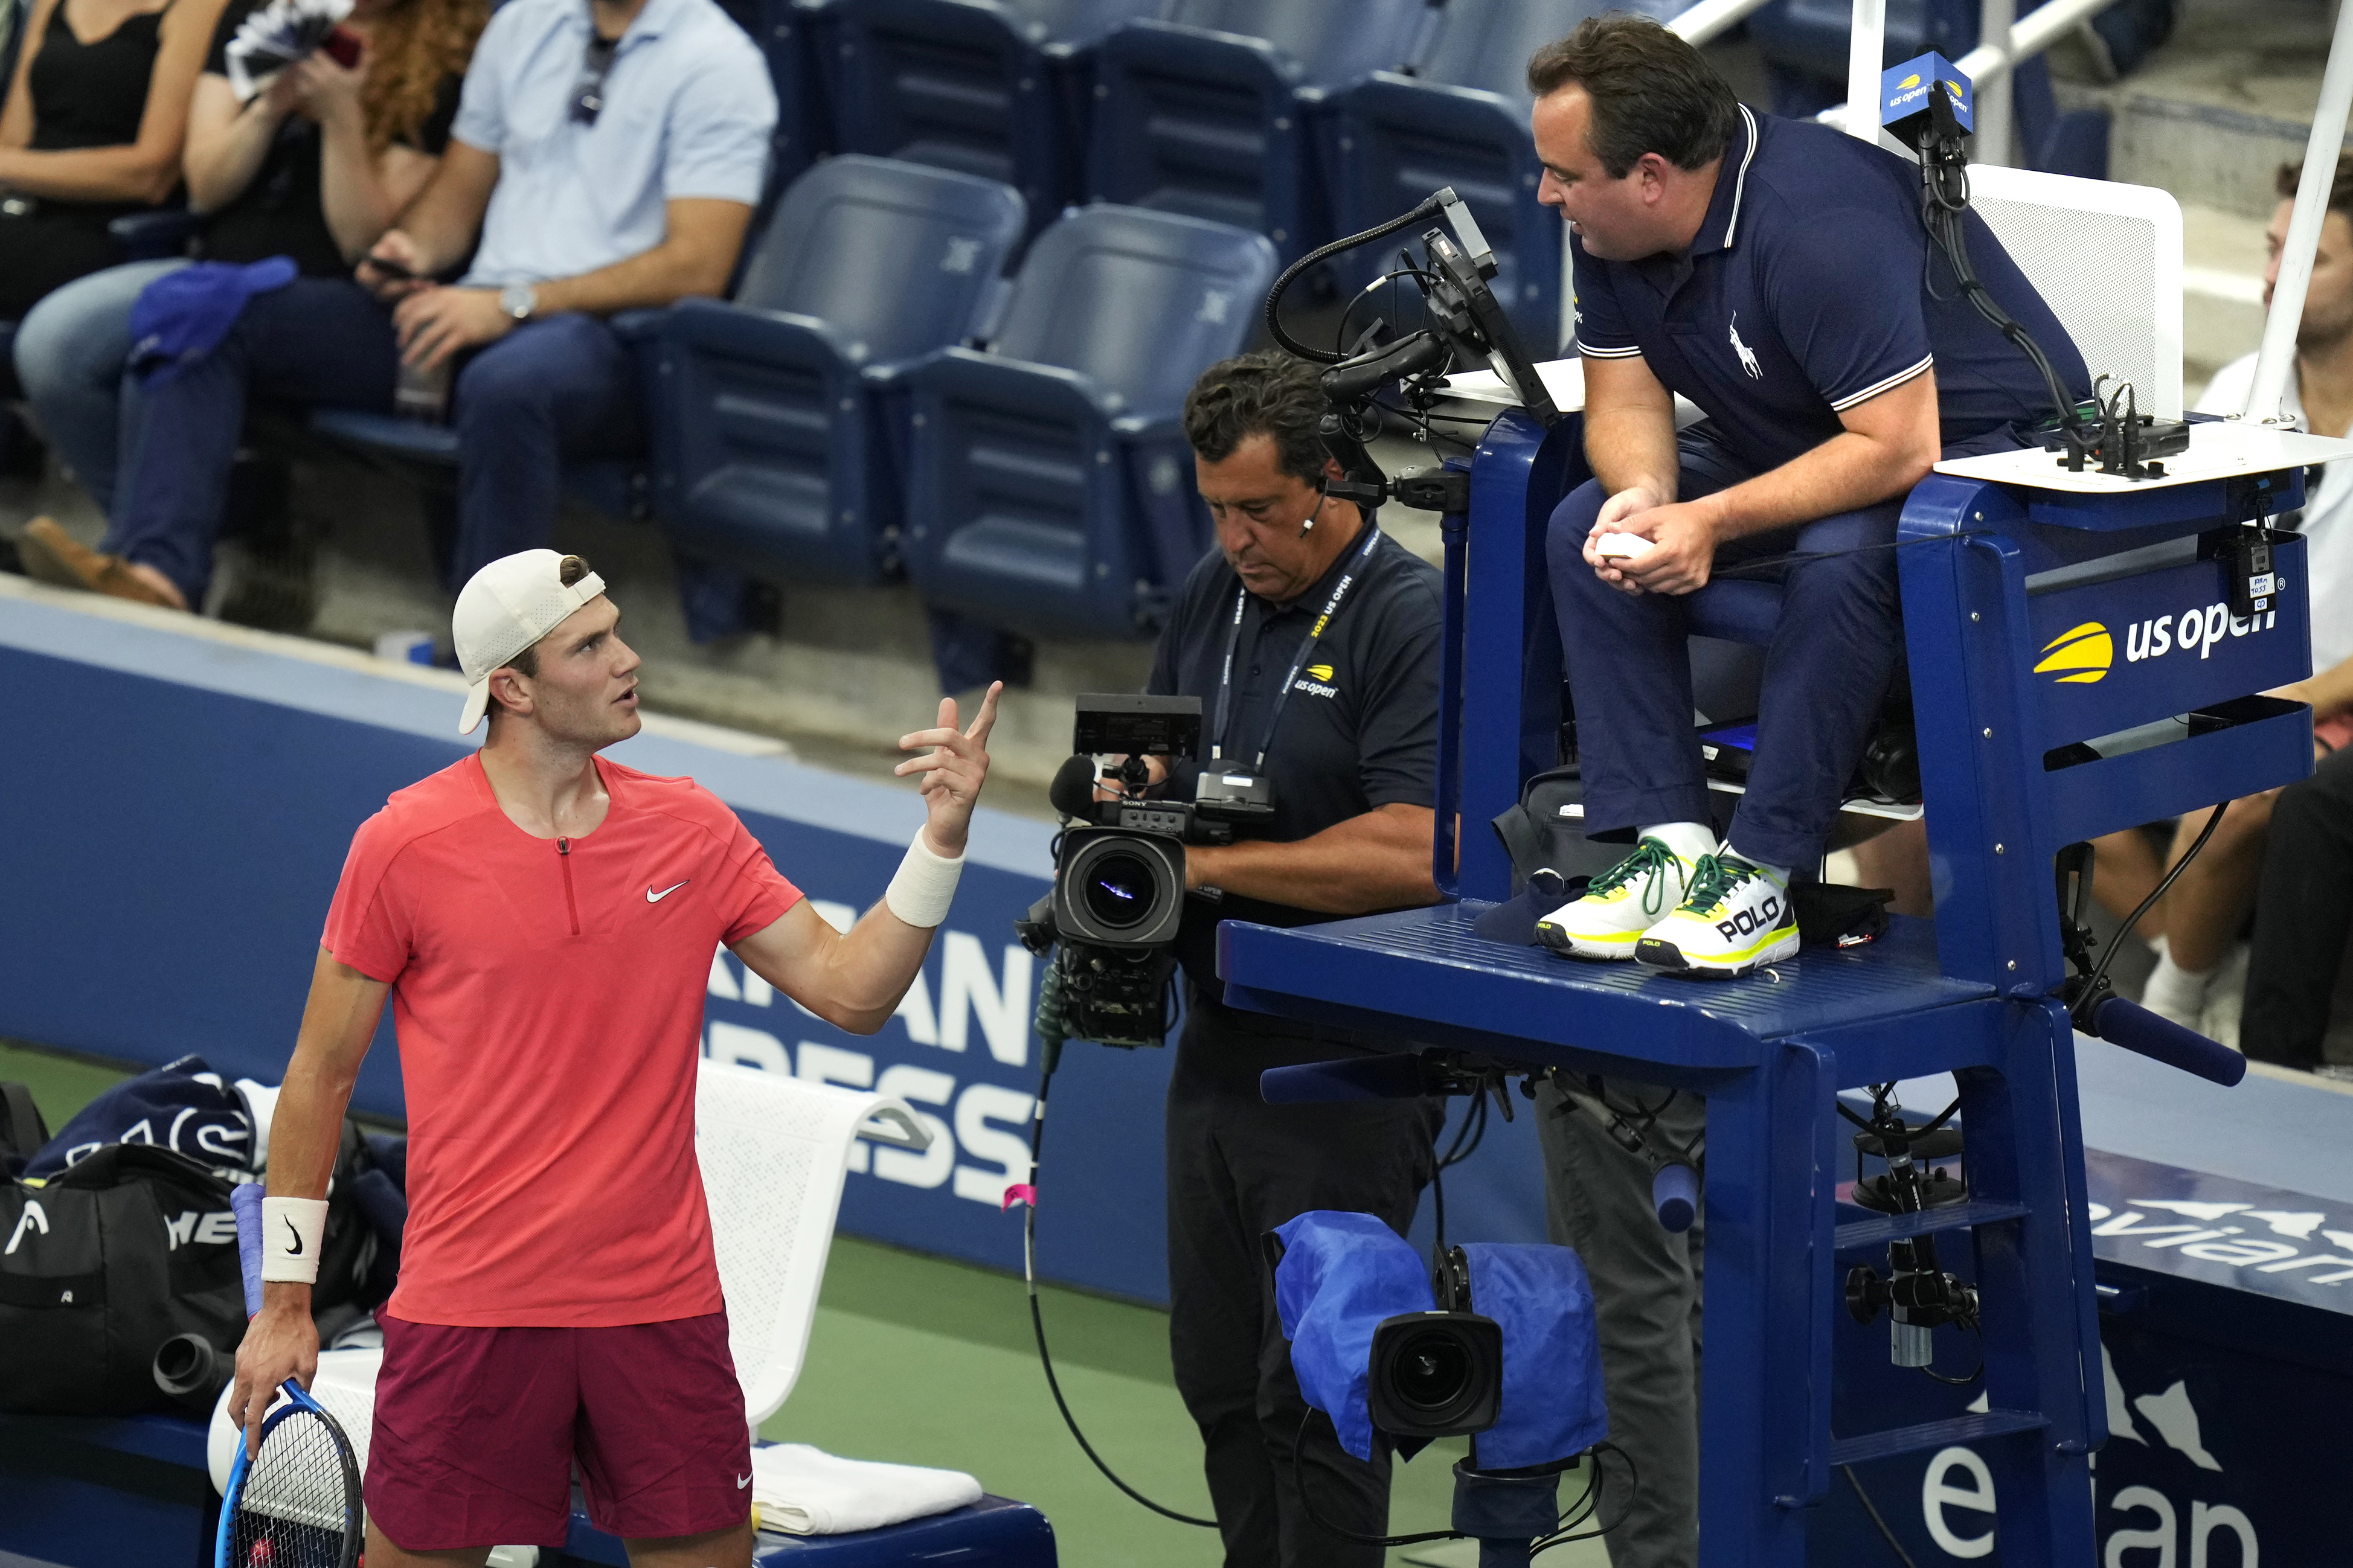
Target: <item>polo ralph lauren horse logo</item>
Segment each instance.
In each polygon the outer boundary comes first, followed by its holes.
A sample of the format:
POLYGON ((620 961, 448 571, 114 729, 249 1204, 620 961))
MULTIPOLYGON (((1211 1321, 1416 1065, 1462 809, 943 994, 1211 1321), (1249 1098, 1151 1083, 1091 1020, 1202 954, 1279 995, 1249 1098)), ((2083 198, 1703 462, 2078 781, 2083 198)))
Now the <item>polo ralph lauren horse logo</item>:
POLYGON ((1761 366, 1757 355, 1741 338, 1736 330, 1736 310, 1728 327, 1729 341, 1746 374, 1752 379, 1761 379, 1761 366))

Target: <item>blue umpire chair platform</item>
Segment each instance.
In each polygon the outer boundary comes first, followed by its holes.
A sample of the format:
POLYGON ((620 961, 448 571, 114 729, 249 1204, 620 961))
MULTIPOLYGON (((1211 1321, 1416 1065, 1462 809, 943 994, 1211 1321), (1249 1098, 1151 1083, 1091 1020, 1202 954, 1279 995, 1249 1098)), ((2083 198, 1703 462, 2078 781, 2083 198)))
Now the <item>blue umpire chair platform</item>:
MULTIPOLYGON (((1909 495, 1897 549, 1936 904, 1934 921, 1899 920, 1870 945, 1817 948, 1737 983, 1708 984, 1629 964, 1583 964, 1481 932, 1480 918, 1520 890, 1509 857, 1482 825, 1518 806, 1525 780, 1560 762, 1562 647, 1546 580, 1545 534, 1555 504, 1587 478, 1574 370, 1553 385, 1566 416, 1547 431, 1518 407, 1503 408, 1468 458, 1468 511, 1447 515, 1434 907, 1287 930, 1229 921, 1220 928, 1220 969, 1231 1004, 1409 1041, 1455 1062, 1516 1075, 1557 1069, 1696 1092, 1706 1099, 1706 1354, 1702 1373, 1701 1561, 1709 1568, 1807 1563, 1810 1522, 1840 1467, 1968 1445, 1983 1456, 2000 1501, 2000 1560, 2010 1568, 2078 1568, 2095 1561, 2090 1455, 2108 1435, 2075 1068, 2076 1018, 2116 1042, 2228 1084, 2245 1065, 2221 1047, 2112 998, 2072 1015, 2067 921, 2053 876, 2060 851, 2112 830, 2215 805, 2305 777, 2313 763, 2308 708, 2260 694, 2310 673, 2301 540, 2281 535, 2275 606, 2234 617, 2226 543, 2242 524, 2299 504, 2306 464, 2353 447, 2239 424, 2197 424, 2189 450, 2147 479, 2067 473, 2040 448, 1942 465, 1909 495), (1926 1379, 1845 1429, 1833 1426, 1833 1325, 1847 1314, 1839 1258, 1940 1232, 1969 1251, 1980 1300, 1984 1405, 1956 1414, 1926 1379), (1967 1191, 1957 1201, 1895 1215, 1841 1208, 1837 1189, 1855 1154, 1837 1113, 1839 1091, 1950 1072, 1967 1131, 1967 1191), (2156 640, 2160 621, 2192 642, 2156 640)), ((2099 318, 2105 302, 2053 282, 2064 257, 2012 247, 2096 367, 2129 362, 2155 407, 2179 409, 2178 353, 2143 306, 2133 331, 2099 318)), ((1717 635, 1760 637, 1778 608, 1768 584, 1723 583, 1694 595, 1694 622, 1717 635)), ((2031 175, 1987 185, 2056 206, 2108 188, 2031 175)), ((2160 210, 2149 229, 2162 270, 2169 234, 2160 210)))
POLYGON ((1901 565, 1936 900, 1935 922, 1897 920, 1885 940, 1850 950, 1817 949, 1739 984, 1706 985, 1626 965, 1584 965, 1478 935, 1477 917, 1514 892, 1508 863, 1477 825, 1516 803, 1522 779, 1554 762, 1559 670, 1546 664, 1544 527, 1556 501, 1586 476, 1575 417, 1546 432, 1517 411, 1494 421, 1471 465, 1471 511, 1450 517, 1438 844, 1462 846, 1436 868, 1448 900, 1434 907, 1288 931, 1228 921, 1219 959, 1229 1003, 1456 1049, 1521 1070, 1557 1068, 1685 1089, 1706 1096, 1707 1351, 1703 1377, 1701 1542, 1708 1566, 1804 1563, 1809 1518, 1840 1466, 1965 1443, 1987 1455, 2002 1503, 2002 1560, 2012 1568, 2075 1568, 2093 1560, 2089 1455, 2106 1436, 2084 1173, 2052 858, 2066 844, 2284 784, 2310 772, 2309 709, 2253 694, 2309 673, 2299 541, 2282 545, 2280 606, 2257 626, 2218 624, 2214 647, 2170 662, 2127 656, 2128 627, 2228 602, 2227 569, 2197 542, 2301 497, 2302 468, 2289 465, 2129 493, 2071 494, 1937 473, 1915 489, 1903 516, 1901 565), (1832 1431, 1831 1329, 1842 1302, 1835 1255, 1910 1236, 1965 1230, 1974 1243, 1989 1409, 1863 1431, 1832 1431), (1968 1132, 1967 1201, 1918 1213, 1838 1221, 1835 1191, 1848 1151, 1833 1105, 1839 1089, 1951 1071, 1968 1132), (2096 636, 2109 646, 2055 664, 2052 656, 2096 636))

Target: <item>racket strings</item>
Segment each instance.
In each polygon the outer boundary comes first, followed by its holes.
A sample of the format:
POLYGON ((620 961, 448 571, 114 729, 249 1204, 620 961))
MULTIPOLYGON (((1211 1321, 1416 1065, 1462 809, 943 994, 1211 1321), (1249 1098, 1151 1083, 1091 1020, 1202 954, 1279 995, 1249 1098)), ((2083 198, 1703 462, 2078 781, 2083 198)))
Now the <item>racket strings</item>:
POLYGON ((265 1434, 259 1453, 247 1469, 232 1524, 228 1559, 220 1568, 350 1568, 357 1554, 360 1521, 351 1477, 355 1468, 330 1423, 311 1411, 298 1409, 274 1423, 265 1434))

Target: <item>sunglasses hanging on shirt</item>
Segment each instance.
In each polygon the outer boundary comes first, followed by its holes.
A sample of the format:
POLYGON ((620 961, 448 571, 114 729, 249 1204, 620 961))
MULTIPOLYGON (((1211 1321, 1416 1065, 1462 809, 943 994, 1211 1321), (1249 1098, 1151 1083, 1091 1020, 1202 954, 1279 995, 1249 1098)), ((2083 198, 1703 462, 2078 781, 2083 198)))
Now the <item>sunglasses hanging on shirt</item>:
POLYGON ((575 89, 570 117, 573 121, 590 126, 595 124, 604 104, 605 81, 613 63, 619 40, 595 35, 594 29, 586 47, 581 78, 575 89))

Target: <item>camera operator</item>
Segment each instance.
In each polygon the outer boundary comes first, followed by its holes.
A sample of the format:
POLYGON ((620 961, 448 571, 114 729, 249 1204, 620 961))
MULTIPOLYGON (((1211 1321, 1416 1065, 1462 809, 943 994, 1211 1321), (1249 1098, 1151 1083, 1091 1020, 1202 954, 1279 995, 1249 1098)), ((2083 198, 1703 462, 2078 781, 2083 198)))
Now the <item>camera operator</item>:
POLYGON ((1303 1211, 1328 1209, 1372 1213, 1403 1234, 1430 1173, 1440 1108, 1425 1099, 1270 1107, 1259 1092, 1264 1068, 1335 1058, 1372 1044, 1361 1037, 1227 1007, 1216 969, 1216 924, 1223 917, 1290 926, 1436 901, 1431 876, 1440 602, 1439 574, 1378 530, 1375 518, 1321 489, 1345 475, 1316 434, 1327 406, 1314 365, 1277 353, 1252 353, 1213 365, 1189 393, 1183 421, 1219 544, 1188 576, 1160 641, 1148 691, 1202 700, 1207 762, 1179 761, 1165 783, 1168 795, 1190 800, 1200 766, 1254 772, 1271 783, 1273 814, 1230 846, 1187 847, 1187 900, 1176 951, 1186 976, 1187 1015, 1169 1093, 1166 1126, 1171 1346, 1176 1382, 1204 1437, 1206 1474, 1229 1565, 1379 1565, 1381 1548, 1350 1542, 1310 1521, 1298 1489, 1303 1480, 1316 1520, 1364 1536, 1387 1532, 1387 1455, 1368 1466, 1342 1451, 1328 1422, 1309 1423, 1269 1289, 1262 1237, 1303 1211))

